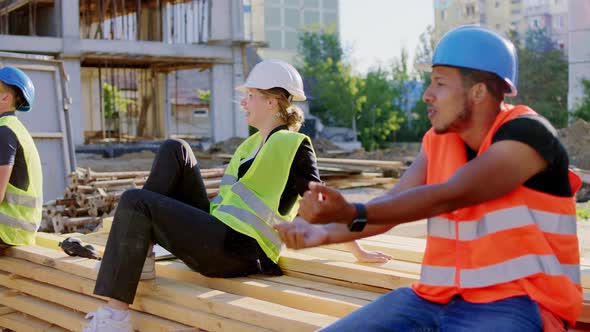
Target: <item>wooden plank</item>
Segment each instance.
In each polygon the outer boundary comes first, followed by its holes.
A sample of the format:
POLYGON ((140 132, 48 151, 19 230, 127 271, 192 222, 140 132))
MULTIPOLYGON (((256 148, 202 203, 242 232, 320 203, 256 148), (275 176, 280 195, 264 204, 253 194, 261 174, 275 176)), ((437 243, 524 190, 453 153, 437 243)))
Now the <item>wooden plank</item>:
MULTIPOLYGON (((152 282, 141 282, 132 308, 147 312, 210 331, 217 330, 215 326, 222 325, 231 330, 258 330, 262 327, 276 329, 283 331, 306 331, 315 330, 334 322, 337 318, 298 310, 268 302, 201 287, 190 283, 160 277, 152 282), (221 317, 229 318, 253 325, 250 329, 246 326, 240 326, 239 322, 230 321, 221 317), (189 308, 188 312, 183 312, 182 306, 189 308)), ((42 282, 49 283, 91 296, 94 285, 94 281, 53 269, 22 261, 6 258, 0 259, 0 268, 5 271, 10 271, 42 282)), ((6 286, 24 291, 26 287, 20 288, 12 284, 6 286)), ((35 289, 33 285, 26 289, 35 289)), ((20 283, 27 283, 28 278, 20 283)), ((96 305, 87 311, 94 310, 96 305)), ((87 267, 81 266, 82 271, 87 267)), ((0 283, 7 282, 0 279, 0 283)))
MULTIPOLYGON (((85 313, 94 311, 104 304, 102 300, 49 284, 38 282, 20 277, 11 276, 6 272, 0 272, 0 285, 13 290, 17 290, 38 299, 51 303, 55 306, 62 306, 82 313, 82 318, 85 313)), ((130 311, 131 317, 134 327, 142 331, 196 331, 193 328, 165 319, 147 314, 134 311, 130 311)), ((81 328, 72 328, 68 326, 61 325, 55 316, 34 316, 48 320, 52 323, 73 330, 81 330, 81 328)), ((78 280, 79 284, 71 284, 75 287, 84 283, 78 280)), ((83 326, 88 324, 89 320, 83 320, 83 326)), ((79 280, 84 278, 73 276, 71 277, 79 280)), ((86 284, 84 287, 89 288, 94 286, 86 284)), ((53 274, 46 271, 42 272, 44 273, 53 274)), ((93 282, 88 279, 87 282, 93 282)), ((36 271, 41 272, 37 268, 36 271)), ((6 305, 13 307, 7 303, 6 305)), ((15 308, 20 311, 25 311, 15 308)))
POLYGON ((297 272, 339 280, 376 287, 390 289, 409 286, 418 279, 416 275, 371 267, 353 263, 318 258, 290 250, 284 250, 280 259, 279 264, 282 269, 290 271, 297 272))
POLYGON ((15 310, 9 307, 3 306, 0 305, 0 315, 4 315, 9 314, 15 312, 15 310))
MULTIPOLYGON (((337 291, 329 285, 317 286, 315 289, 274 282, 272 278, 266 279, 244 278, 232 278, 228 279, 218 278, 209 278, 193 271, 180 261, 164 261, 155 263, 158 276, 197 284, 201 286, 219 290, 237 295, 248 296, 253 298, 291 307, 297 309, 313 312, 330 316, 339 317, 346 315, 375 298, 364 293, 364 298, 354 296, 355 292, 342 287, 337 291), (325 289, 331 289, 331 292, 326 292, 325 289)), ((81 270, 76 273, 82 276, 88 277, 87 272, 81 270)), ((54 256, 49 256, 46 261, 55 260, 54 256)), ((103 248, 95 244, 99 251, 103 248)), ((46 240, 51 238, 42 235, 46 240)), ((86 238, 85 242, 93 243, 86 238)), ((103 235, 98 234, 99 238, 103 235)))
MULTIPOLYGON (((417 249, 411 248, 393 243, 393 244, 374 241, 364 239, 359 241, 359 243, 365 250, 376 251, 380 251, 385 253, 391 255, 393 260, 400 261, 411 262, 420 264, 422 260, 424 252, 417 249)), ((350 252, 350 248, 345 244, 330 244, 322 247, 325 248, 347 252, 350 252)))
POLYGON ((7 314, 0 316, 0 326, 10 329, 14 331, 25 332, 64 332, 68 330, 31 316, 18 312, 12 312, 14 313, 7 314))
POLYGON ((327 292, 315 289, 311 289, 275 282, 275 277, 264 278, 256 275, 248 277, 227 279, 219 278, 209 278, 191 270, 181 262, 175 261, 158 262, 157 269, 157 275, 180 281, 180 280, 195 283, 205 287, 223 291, 238 295, 254 298, 297 309, 335 317, 342 317, 367 304, 370 300, 347 296, 345 290, 340 294, 327 292))
POLYGON ((52 322, 68 330, 75 331, 81 331, 87 324, 83 313, 68 309, 56 304, 47 302, 34 297, 28 296, 0 286, 0 304, 8 306, 18 311, 37 318, 42 317, 47 318, 51 318, 52 322))
POLYGON ((421 269, 421 265, 416 263, 394 260, 381 263, 358 263, 353 254, 345 251, 336 250, 328 248, 313 248, 301 250, 298 252, 311 256, 332 261, 347 262, 382 269, 393 271, 397 271, 414 275, 419 276, 421 269))

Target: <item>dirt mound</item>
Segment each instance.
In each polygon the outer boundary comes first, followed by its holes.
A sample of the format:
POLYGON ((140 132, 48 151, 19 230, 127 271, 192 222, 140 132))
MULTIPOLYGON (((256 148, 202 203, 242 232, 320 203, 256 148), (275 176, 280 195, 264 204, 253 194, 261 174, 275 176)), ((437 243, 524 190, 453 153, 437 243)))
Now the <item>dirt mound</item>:
POLYGON ((580 119, 579 119, 568 127, 563 129, 559 130, 559 137, 562 143, 568 152, 571 165, 584 169, 590 169, 590 123, 580 119))
POLYGON ((324 138, 317 138, 312 140, 312 144, 314 149, 317 154, 324 154, 329 152, 330 151, 334 151, 341 150, 339 146, 336 145, 329 140, 324 138))
POLYGON ((420 147, 420 143, 410 143, 406 144, 402 144, 396 145, 388 149, 378 150, 369 152, 365 151, 358 151, 354 152, 347 156, 347 158, 354 159, 378 160, 395 161, 402 161, 409 160, 413 158, 418 154, 420 147))
POLYGON ((223 141, 222 141, 212 144, 208 151, 210 153, 214 153, 233 154, 241 143, 244 141, 244 138, 237 137, 233 137, 223 141))

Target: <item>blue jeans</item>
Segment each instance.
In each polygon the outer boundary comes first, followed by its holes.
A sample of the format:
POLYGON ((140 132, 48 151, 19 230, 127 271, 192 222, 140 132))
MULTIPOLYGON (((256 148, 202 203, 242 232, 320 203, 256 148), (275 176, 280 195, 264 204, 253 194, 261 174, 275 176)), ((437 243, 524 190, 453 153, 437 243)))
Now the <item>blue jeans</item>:
POLYGON ((329 326, 321 330, 322 332, 363 331, 419 332, 458 331, 485 331, 496 332, 525 331, 529 332, 542 331, 542 324, 538 305, 527 296, 514 297, 490 303, 476 304, 467 302, 460 297, 454 297, 448 304, 440 304, 421 299, 411 288, 400 288, 382 296, 371 303, 357 310, 329 326))

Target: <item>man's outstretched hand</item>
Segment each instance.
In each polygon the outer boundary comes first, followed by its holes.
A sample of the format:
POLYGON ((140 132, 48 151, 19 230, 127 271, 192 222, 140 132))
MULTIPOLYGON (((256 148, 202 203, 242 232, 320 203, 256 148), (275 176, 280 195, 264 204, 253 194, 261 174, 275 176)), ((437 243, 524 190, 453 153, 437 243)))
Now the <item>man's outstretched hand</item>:
POLYGON ((328 234, 323 226, 312 225, 298 217, 291 222, 275 225, 274 227, 278 232, 281 239, 289 249, 300 249, 319 246, 328 243, 328 234))
POLYGON ((309 190, 304 193, 303 197, 300 201, 299 214, 303 219, 313 224, 324 224, 333 222, 340 223, 350 223, 355 216, 356 212, 354 205, 347 202, 340 192, 317 182, 311 182, 309 185, 309 190))

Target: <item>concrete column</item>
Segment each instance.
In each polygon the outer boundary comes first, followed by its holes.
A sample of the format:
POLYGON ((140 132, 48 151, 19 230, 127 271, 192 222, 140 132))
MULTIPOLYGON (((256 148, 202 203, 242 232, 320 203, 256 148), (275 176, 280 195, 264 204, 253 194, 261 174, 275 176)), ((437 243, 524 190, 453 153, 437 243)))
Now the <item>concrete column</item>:
POLYGON ((233 80, 232 84, 233 84, 231 91, 232 91, 232 100, 237 101, 232 104, 233 108, 234 120, 234 135, 240 137, 246 137, 249 135, 247 121, 244 113, 241 109, 239 102, 240 95, 239 91, 235 90, 235 87, 241 85, 245 81, 243 64, 242 51, 239 46, 235 46, 232 51, 234 60, 233 67, 233 80))
POLYGON ((65 70, 69 77, 68 88, 70 97, 72 98, 72 102, 69 113, 72 126, 72 137, 74 144, 83 144, 83 120, 81 112, 82 103, 81 102, 81 81, 80 62, 79 58, 80 54, 80 42, 79 1, 62 0, 55 3, 59 7, 61 20, 61 35, 63 39, 63 50, 60 56, 64 63, 65 70))
POLYGON ((232 83, 233 65, 229 64, 214 64, 210 71, 210 84, 211 88, 210 107, 210 112, 211 134, 214 142, 225 140, 234 136, 234 110, 233 101, 234 95, 232 83))

